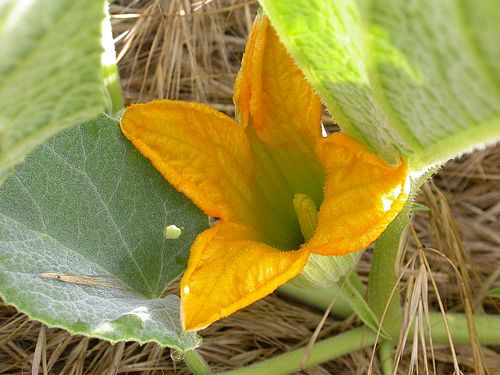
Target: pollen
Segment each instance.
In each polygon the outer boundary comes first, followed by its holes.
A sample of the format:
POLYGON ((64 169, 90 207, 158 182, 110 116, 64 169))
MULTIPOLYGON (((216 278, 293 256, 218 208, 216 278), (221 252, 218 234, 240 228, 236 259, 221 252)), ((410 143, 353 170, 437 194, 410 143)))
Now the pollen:
POLYGON ((165 227, 163 233, 165 239, 172 240, 178 239, 182 233, 182 229, 178 227, 175 225, 169 225, 165 227))

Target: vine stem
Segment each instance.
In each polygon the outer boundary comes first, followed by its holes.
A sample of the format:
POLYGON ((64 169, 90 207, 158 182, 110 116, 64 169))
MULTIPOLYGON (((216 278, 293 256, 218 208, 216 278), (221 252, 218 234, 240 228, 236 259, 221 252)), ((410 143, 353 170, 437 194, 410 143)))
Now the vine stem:
POLYGON ((213 374, 213 373, 209 366, 197 350, 192 350, 184 353, 183 359, 186 365, 187 365, 194 375, 209 375, 213 374))
MULTIPOLYGON (((310 367, 374 345, 376 340, 376 333, 368 327, 360 327, 318 342, 313 347, 304 368, 310 367)), ((270 375, 282 375, 295 373, 299 370, 305 349, 301 348, 279 355, 267 360, 242 368, 222 373, 228 375, 245 375, 249 374, 270 375)), ((500 315, 477 315, 474 319, 480 343, 486 345, 500 345, 500 315)), ((454 344, 469 344, 469 332, 467 326, 467 317, 463 314, 447 314, 446 319, 454 344)), ((441 313, 433 312, 429 314, 429 324, 431 328, 431 336, 434 344, 449 344, 448 332, 441 313)), ((408 337, 413 337, 413 326, 408 337)))
POLYGON ((335 302, 331 310, 332 314, 337 317, 343 319, 353 314, 353 311, 349 304, 344 297, 339 291, 339 286, 336 284, 327 288, 315 289, 307 289, 295 286, 291 284, 286 284, 278 289, 278 293, 299 302, 304 303, 319 310, 325 311, 325 310, 331 302, 333 298, 336 298, 335 302))
MULTIPOLYGON (((321 341, 317 342, 313 347, 303 368, 307 368, 321 363, 371 346, 375 343, 376 333, 369 328, 365 327, 353 329, 349 331, 321 341)), ((250 366, 226 372, 223 374, 232 375, 252 375, 256 374, 263 375, 279 375, 292 374, 299 370, 300 364, 306 348, 300 348, 274 357, 250 366)))
POLYGON ((402 249, 406 242, 406 233, 410 218, 410 209, 411 203, 407 203, 404 208, 376 242, 372 257, 371 268, 369 276, 368 297, 368 302, 381 324, 382 329, 390 335, 397 342, 399 335, 399 330, 402 320, 402 313, 399 289, 397 288, 399 259, 402 249))
POLYGON ((414 197, 422 185, 434 172, 436 168, 431 168, 416 179, 412 181, 410 194, 407 202, 402 210, 375 243, 369 277, 367 302, 375 314, 383 331, 388 333, 392 340, 383 340, 378 352, 382 365, 383 374, 392 374, 393 358, 392 359, 393 343, 398 340, 403 317, 403 313, 401 305, 401 298, 399 284, 399 265, 407 240, 407 236, 414 197))
POLYGON ((383 375, 392 375, 394 366, 394 349, 392 341, 383 341, 379 348, 379 354, 381 365, 383 375))

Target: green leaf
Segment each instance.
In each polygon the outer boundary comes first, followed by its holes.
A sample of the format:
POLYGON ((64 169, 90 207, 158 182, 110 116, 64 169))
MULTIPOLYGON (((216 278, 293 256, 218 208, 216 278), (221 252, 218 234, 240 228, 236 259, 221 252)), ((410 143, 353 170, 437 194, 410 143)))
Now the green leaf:
POLYGON ((178 296, 162 296, 165 287, 180 275, 185 268, 190 246, 197 234, 208 227, 208 220, 192 203, 170 186, 146 159, 142 157, 122 134, 117 121, 103 114, 98 119, 60 133, 34 151, 0 189, 0 297, 34 319, 77 333, 103 338, 112 341, 123 340, 152 341, 184 351, 195 348, 199 343, 199 337, 191 333, 183 333, 180 326, 178 296), (88 277, 100 285, 86 285, 49 279, 45 273, 61 273, 88 277), (168 225, 174 225, 182 231, 176 239, 165 239, 163 232, 168 225))
POLYGON ((498 25, 498 5, 495 1, 407 0, 342 1, 332 0, 260 0, 281 39, 304 72, 344 131, 353 136, 381 155, 389 162, 396 163, 401 155, 409 157, 411 169, 418 171, 434 164, 443 162, 475 147, 500 140, 500 57, 500 29, 498 25))
POLYGON ((350 278, 343 278, 337 285, 339 288, 339 292, 345 302, 346 301, 358 317, 362 322, 376 332, 380 331, 380 335, 384 338, 390 338, 389 334, 385 330, 381 325, 374 312, 366 301, 360 289, 356 287, 350 278))
POLYGON ((497 298, 500 299, 500 288, 497 288, 490 290, 488 294, 489 296, 493 298, 497 298))
POLYGON ((28 153, 51 136, 63 129, 95 117, 102 112, 106 104, 101 64, 101 56, 103 49, 101 42, 101 24, 105 17, 104 0, 81 1, 67 0, 34 0, 28 1, 6 0, 0 6, 0 176, 6 177, 8 170, 17 163, 21 162, 28 153))
POLYGON ((420 211, 428 212, 432 210, 427 206, 421 203, 416 202, 412 202, 411 205, 411 212, 420 211))

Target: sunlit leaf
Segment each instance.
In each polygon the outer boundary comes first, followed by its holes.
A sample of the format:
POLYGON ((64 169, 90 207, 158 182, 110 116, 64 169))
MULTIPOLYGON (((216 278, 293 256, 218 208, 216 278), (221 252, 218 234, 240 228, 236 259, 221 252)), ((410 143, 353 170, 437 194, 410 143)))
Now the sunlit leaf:
POLYGON ((101 45, 101 24, 105 16, 104 10, 105 0, 80 1, 68 0, 7 0, 0 3, 0 179, 5 178, 9 168, 22 161, 26 154, 58 131, 78 123, 95 117, 104 109, 106 102, 102 77, 101 56, 103 49, 101 45))
POLYGON ((300 66, 344 131, 366 144, 390 162, 396 162, 400 155, 408 156, 412 170, 421 170, 433 164, 442 162, 473 148, 500 139, 500 29, 498 25, 498 3, 494 1, 377 0, 369 2, 350 0, 343 1, 331 0, 260 0, 282 41, 300 66))
POLYGON ((488 294, 490 297, 500 299, 500 288, 497 288, 490 290, 488 294))

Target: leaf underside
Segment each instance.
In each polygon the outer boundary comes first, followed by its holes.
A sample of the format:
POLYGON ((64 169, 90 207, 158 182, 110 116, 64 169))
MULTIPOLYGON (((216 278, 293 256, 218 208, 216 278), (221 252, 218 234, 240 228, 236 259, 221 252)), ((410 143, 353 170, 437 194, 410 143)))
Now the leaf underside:
POLYGON ((500 139, 500 31, 498 27, 498 4, 493 1, 445 0, 441 1, 427 0, 406 1, 380 0, 369 1, 301 0, 291 2, 283 0, 260 0, 261 3, 285 45, 345 132, 353 136, 392 163, 397 163, 400 154, 409 158, 411 168, 416 171, 444 162, 471 149, 500 139))
POLYGON ((101 24, 105 16, 104 9, 105 1, 43 0, 24 1, 8 0, 0 5, 0 179, 5 179, 10 168, 22 161, 30 151, 60 130, 95 117, 103 110, 106 104, 101 67, 101 55, 103 51, 101 44, 101 24))
POLYGON ((195 348, 201 341, 196 334, 181 332, 178 296, 161 297, 165 287, 180 275, 185 268, 190 246, 196 235, 208 227, 207 218, 182 195, 173 189, 122 135, 117 121, 103 114, 98 119, 62 132, 35 150, 4 183, 0 190, 0 297, 34 319, 78 333, 114 341, 121 340, 152 341, 184 351, 195 348), (43 278, 41 273, 59 273, 86 276, 98 281, 100 285, 82 285, 43 278), (167 225, 174 225, 182 230, 180 236, 175 240, 164 239, 163 230, 167 225))

